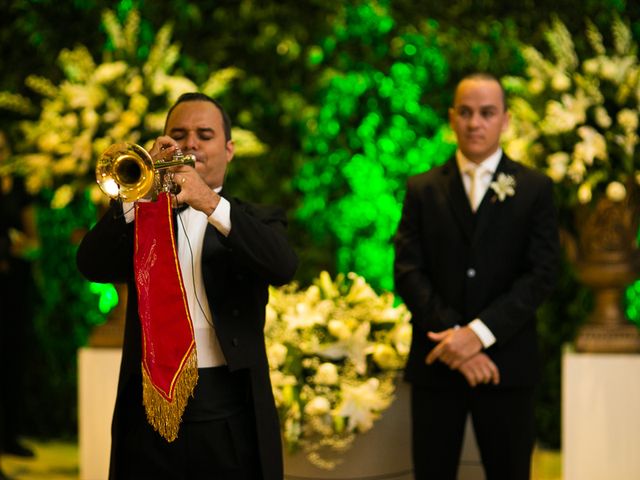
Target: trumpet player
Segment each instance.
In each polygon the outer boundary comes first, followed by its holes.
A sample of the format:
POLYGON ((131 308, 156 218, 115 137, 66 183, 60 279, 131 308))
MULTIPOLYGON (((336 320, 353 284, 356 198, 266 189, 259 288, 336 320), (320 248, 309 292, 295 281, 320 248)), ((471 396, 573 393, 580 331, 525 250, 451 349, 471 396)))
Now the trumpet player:
POLYGON ((112 202, 109 212, 84 237, 77 254, 78 268, 87 279, 97 282, 127 283, 129 290, 122 360, 112 428, 110 480, 151 479, 281 480, 283 476, 279 425, 270 383, 263 330, 269 285, 281 285, 292 281, 297 267, 297 257, 286 237, 286 218, 281 208, 261 207, 236 199, 223 186, 226 171, 235 154, 229 118, 220 103, 201 93, 190 93, 182 95, 168 112, 164 132, 148 152, 154 162, 170 159, 179 151, 195 157, 195 165, 171 166, 169 175, 179 191, 168 195, 169 215, 165 215, 160 196, 157 201, 112 202), (171 217, 166 232, 163 226, 167 216, 171 217), (164 256, 170 260, 161 269, 164 256))

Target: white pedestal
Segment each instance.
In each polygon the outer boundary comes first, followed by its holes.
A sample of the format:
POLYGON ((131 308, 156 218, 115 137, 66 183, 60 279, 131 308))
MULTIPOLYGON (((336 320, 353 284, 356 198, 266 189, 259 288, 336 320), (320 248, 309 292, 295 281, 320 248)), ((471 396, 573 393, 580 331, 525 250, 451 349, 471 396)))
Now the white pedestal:
POLYGON ((122 350, 114 348, 81 348, 78 353, 79 452, 80 480, 107 480, 108 472, 111 441, 111 421, 115 403, 118 376, 122 350))
POLYGON ((562 438, 563 480, 636 480, 640 478, 640 355, 626 354, 590 354, 565 351, 563 358, 562 393, 562 438))
MULTIPOLYGON (((331 479, 350 480, 414 480, 411 455, 410 387, 402 382, 398 387, 394 403, 374 425, 373 429, 357 436, 351 448, 339 457, 342 461, 332 470, 320 469, 309 462, 303 454, 285 455, 285 480, 327 480, 331 479)), ((458 480, 485 480, 471 423, 468 421, 458 475, 458 480)))

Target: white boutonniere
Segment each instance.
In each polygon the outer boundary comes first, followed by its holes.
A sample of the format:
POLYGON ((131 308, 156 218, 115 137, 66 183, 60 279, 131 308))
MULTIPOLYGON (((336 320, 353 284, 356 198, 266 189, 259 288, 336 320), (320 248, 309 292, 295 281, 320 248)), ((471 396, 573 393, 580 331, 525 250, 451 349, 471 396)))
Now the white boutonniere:
MULTIPOLYGON (((506 197, 515 195, 515 190, 516 182, 515 178, 511 175, 500 173, 495 181, 490 184, 490 188, 494 191, 499 201, 504 201, 506 197)), ((494 198, 495 201, 495 195, 494 198)))

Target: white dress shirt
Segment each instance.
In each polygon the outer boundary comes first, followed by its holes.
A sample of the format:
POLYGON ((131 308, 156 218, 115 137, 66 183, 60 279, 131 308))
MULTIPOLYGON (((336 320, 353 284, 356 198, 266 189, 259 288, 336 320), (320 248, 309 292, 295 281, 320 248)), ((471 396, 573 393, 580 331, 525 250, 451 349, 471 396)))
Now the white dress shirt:
POLYGON ((458 150, 456 153, 456 160, 460 171, 462 175, 463 183, 473 211, 475 212, 480 204, 490 185, 495 172, 502 156, 502 150, 500 147, 496 152, 479 164, 477 164, 469 160, 458 150))
MULTIPOLYGON (((228 201, 221 197, 218 205, 212 214, 208 217, 202 212, 189 207, 179 213, 176 221, 178 258, 193 326, 196 345, 198 368, 214 367, 227 364, 216 334, 203 282, 201 263, 204 233, 209 222, 226 237, 231 230, 230 205, 228 201)), ((126 222, 134 221, 134 211, 132 203, 126 202, 122 204, 126 222)), ((215 189, 218 193, 221 188, 215 189)))

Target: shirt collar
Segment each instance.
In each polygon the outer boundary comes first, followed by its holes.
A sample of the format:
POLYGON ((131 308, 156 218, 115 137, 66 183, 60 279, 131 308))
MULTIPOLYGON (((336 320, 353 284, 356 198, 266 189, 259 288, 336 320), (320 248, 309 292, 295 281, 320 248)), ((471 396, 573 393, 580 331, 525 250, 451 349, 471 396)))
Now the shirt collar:
POLYGON ((456 161, 460 172, 465 172, 473 168, 481 168, 486 172, 494 174, 502 157, 503 149, 499 147, 496 151, 479 164, 476 164, 465 157, 463 153, 458 149, 456 152, 456 161))

